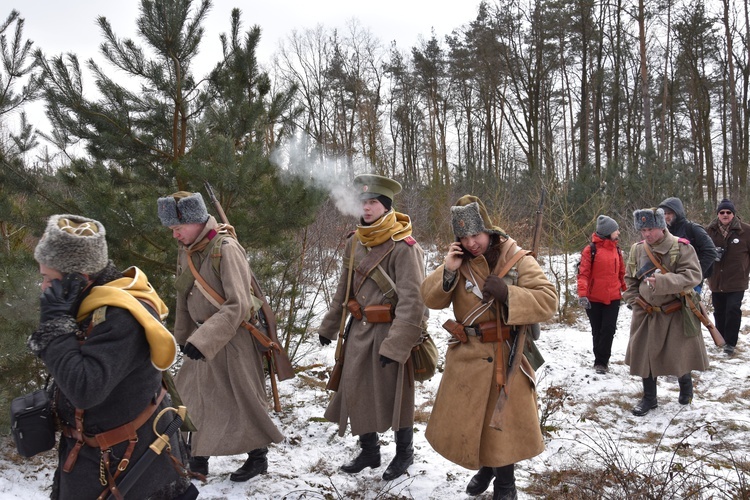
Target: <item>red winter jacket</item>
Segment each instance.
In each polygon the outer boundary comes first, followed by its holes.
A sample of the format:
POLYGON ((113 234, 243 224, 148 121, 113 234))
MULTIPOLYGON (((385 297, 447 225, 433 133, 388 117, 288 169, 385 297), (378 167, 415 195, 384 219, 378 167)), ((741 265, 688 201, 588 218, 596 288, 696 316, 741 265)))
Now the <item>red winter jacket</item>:
POLYGON ((591 302, 609 304, 614 300, 618 300, 622 297, 621 292, 627 289, 624 279, 625 267, 623 256, 617 247, 616 242, 610 239, 602 239, 595 233, 591 236, 596 248, 593 264, 591 258, 591 249, 589 244, 582 251, 577 283, 578 297, 588 297, 591 302))

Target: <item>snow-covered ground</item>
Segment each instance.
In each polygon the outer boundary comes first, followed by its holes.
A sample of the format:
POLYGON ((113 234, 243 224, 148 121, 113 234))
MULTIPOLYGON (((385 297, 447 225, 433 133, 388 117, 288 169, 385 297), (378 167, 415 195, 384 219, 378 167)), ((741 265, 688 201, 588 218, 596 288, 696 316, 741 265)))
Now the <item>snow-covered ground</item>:
MULTIPOLYGON (((749 318, 743 318, 743 329, 735 355, 729 358, 713 345, 709 334, 703 329, 712 367, 704 373, 694 372, 695 396, 691 405, 681 406, 677 401, 679 389, 675 377, 661 377, 658 382, 659 407, 644 417, 634 417, 629 410, 641 398, 641 380, 632 376, 623 361, 628 339, 630 311, 622 306, 608 375, 598 375, 592 370, 591 336, 587 319, 581 310, 575 325, 555 324, 544 325, 538 345, 547 362, 538 372, 538 388, 542 413, 554 400, 545 395, 563 390, 562 407, 549 415, 545 423, 550 432, 543 454, 516 466, 519 498, 536 498, 538 494, 529 493, 533 475, 547 475, 560 470, 604 467, 605 455, 629 467, 647 466, 656 467, 673 459, 676 449, 689 450, 687 461, 700 466, 701 457, 730 452, 736 461, 750 458, 750 357, 749 318)), ((245 483, 231 483, 227 475, 242 464, 246 456, 214 457, 210 459, 210 475, 206 484, 197 483, 203 499, 255 498, 259 499, 400 498, 428 499, 467 498, 464 489, 473 472, 454 465, 434 452, 424 438, 425 423, 440 381, 440 374, 417 387, 417 422, 415 426, 415 462, 407 475, 388 483, 380 477, 396 451, 391 432, 381 435, 383 466, 351 476, 338 471, 338 467, 358 453, 356 438, 337 436, 337 426, 321 419, 329 396, 324 388, 327 371, 333 365, 334 347, 311 347, 297 378, 279 384, 283 411, 273 417, 287 438, 281 444, 272 446, 269 455, 269 473, 245 483)), ((54 456, 53 452, 27 460, 16 456, 11 438, 0 441, 0 499, 38 500, 49 496, 54 456)), ((429 330, 443 354, 449 334, 439 326, 452 314, 448 311, 432 311, 429 330)), ((746 302, 742 310, 747 314, 750 308, 746 302)), ((732 475, 730 466, 723 473, 732 475)), ((490 492, 479 498, 491 498, 490 492)))

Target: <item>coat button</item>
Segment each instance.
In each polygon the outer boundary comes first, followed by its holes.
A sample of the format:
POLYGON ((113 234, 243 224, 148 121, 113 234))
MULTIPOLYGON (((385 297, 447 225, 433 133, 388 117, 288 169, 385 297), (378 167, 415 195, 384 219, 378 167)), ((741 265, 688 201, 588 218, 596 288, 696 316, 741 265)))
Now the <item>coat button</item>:
POLYGON ((492 363, 493 362, 493 358, 491 356, 487 358, 486 358, 489 363, 492 363))

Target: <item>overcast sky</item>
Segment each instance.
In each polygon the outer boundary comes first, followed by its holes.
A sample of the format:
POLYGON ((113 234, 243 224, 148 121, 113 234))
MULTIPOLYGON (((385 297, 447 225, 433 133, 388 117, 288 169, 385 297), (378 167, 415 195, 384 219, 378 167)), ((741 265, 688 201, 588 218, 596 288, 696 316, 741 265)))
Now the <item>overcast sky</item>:
MULTIPOLYGON (((426 39, 430 37, 433 28, 440 39, 453 30, 475 19, 479 0, 461 2, 442 0, 375 0, 371 1, 341 0, 268 0, 251 2, 236 0, 214 0, 205 25, 206 30, 200 56, 204 56, 211 61, 210 67, 218 60, 220 52, 219 34, 228 32, 231 9, 238 6, 242 11, 242 19, 244 28, 257 24, 263 29, 258 59, 266 64, 278 46, 279 40, 288 36, 294 29, 301 30, 319 25, 329 28, 344 28, 349 20, 355 18, 385 45, 394 39, 400 48, 407 49, 417 44, 420 35, 426 39)), ((26 21, 24 34, 48 55, 74 51, 83 60, 98 53, 98 47, 103 39, 96 22, 97 16, 105 16, 112 25, 116 34, 122 38, 135 36, 135 23, 139 10, 140 0, 124 0, 109 2, 82 0, 31 0, 23 3, 17 0, 14 7, 26 21)), ((3 20, 10 13, 0 11, 3 20)), ((194 6, 199 4, 199 0, 194 0, 194 6)))

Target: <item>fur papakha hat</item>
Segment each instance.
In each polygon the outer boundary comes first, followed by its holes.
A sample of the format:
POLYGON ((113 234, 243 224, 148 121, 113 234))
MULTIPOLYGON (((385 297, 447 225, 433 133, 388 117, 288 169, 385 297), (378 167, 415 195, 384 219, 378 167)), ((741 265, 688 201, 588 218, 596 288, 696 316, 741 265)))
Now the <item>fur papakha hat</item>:
POLYGON ((166 197, 162 197, 157 200, 158 215, 161 221, 162 225, 167 227, 185 224, 201 224, 206 222, 209 217, 204 201, 200 193, 192 193, 184 191, 180 191, 166 197))
POLYGON ((508 237, 503 229, 493 224, 483 203, 478 197, 470 195, 463 195, 451 209, 451 219, 453 231, 456 238, 460 238, 477 234, 481 232, 485 232, 489 234, 497 234, 503 237, 508 237))
POLYGON ((646 228, 653 228, 666 229, 667 227, 663 208, 649 208, 636 210, 633 213, 635 229, 639 231, 646 228))
POLYGON ((105 268, 108 263, 108 249, 105 236, 106 232, 104 226, 98 221, 81 216, 68 214, 53 215, 48 219, 46 229, 35 249, 34 256, 37 262, 65 274, 69 273, 94 274, 105 268))
POLYGON ((597 219, 596 228, 596 234, 602 238, 606 238, 619 229, 618 223, 613 219, 605 215, 599 215, 597 219))

